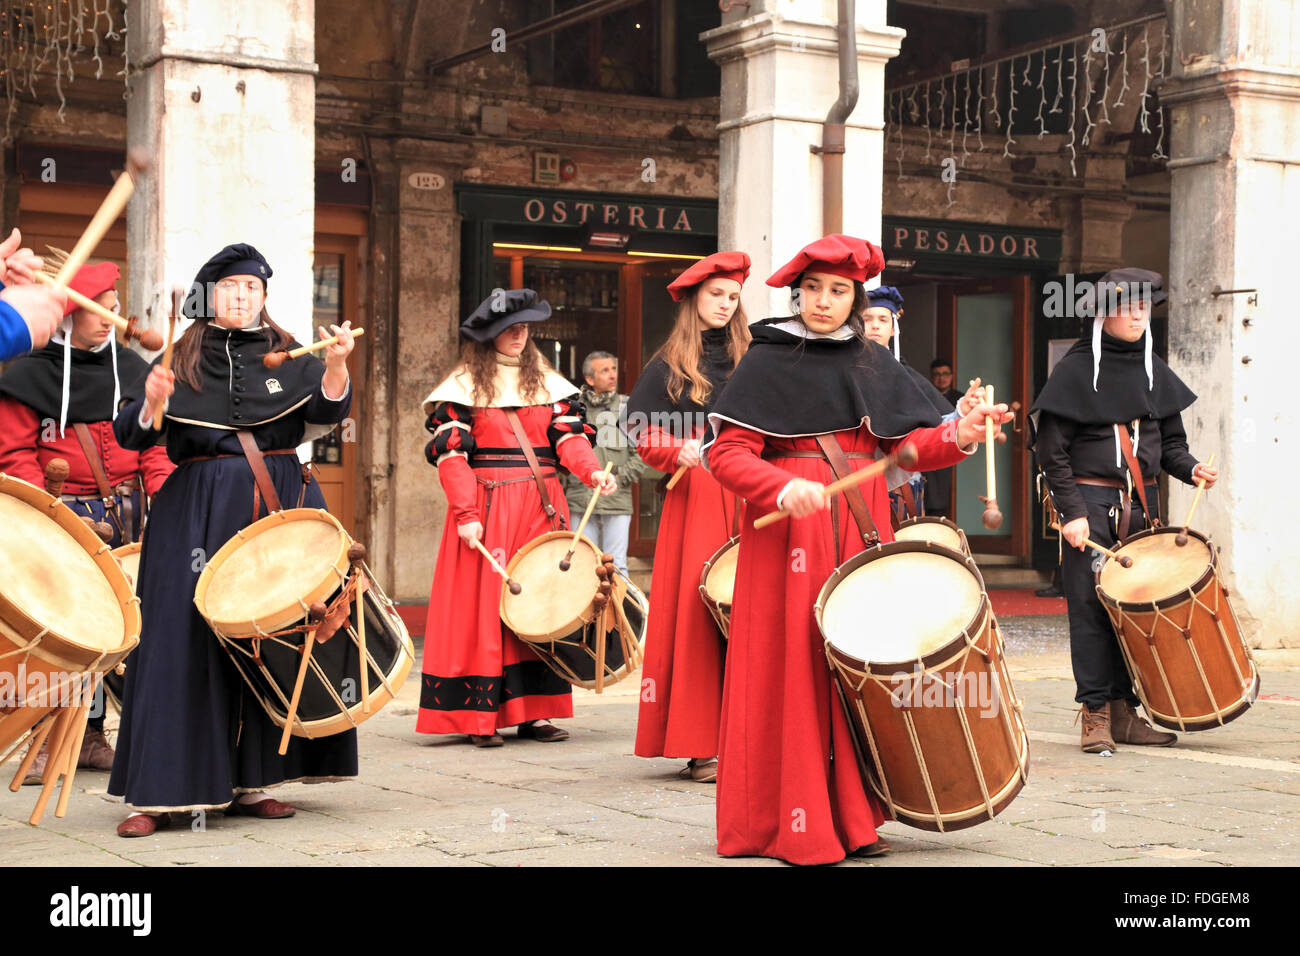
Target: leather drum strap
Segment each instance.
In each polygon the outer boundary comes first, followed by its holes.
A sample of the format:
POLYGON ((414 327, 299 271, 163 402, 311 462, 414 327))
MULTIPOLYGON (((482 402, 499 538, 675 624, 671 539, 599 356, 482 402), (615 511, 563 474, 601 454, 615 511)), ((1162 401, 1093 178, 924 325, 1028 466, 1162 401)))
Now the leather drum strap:
POLYGON ((1153 527, 1158 525, 1149 507, 1145 493, 1145 483, 1137 460, 1135 456, 1130 436, 1125 425, 1119 424, 1114 426, 1118 437, 1121 450, 1133 479, 1149 525, 1153 527))
POLYGON ((104 501, 106 507, 110 507, 115 497, 104 469, 102 459, 87 426, 83 423, 74 423, 73 428, 87 460, 96 483, 100 496, 104 501))
MULTIPOLYGON (((871 515, 860 485, 854 485, 843 492, 865 545, 869 547, 875 547, 880 541, 879 531, 871 515)), ((852 470, 842 448, 832 434, 821 434, 814 437, 837 480, 852 475, 852 470)))
POLYGON ((250 431, 242 429, 236 432, 245 456, 253 473, 255 481, 255 495, 253 517, 254 522, 259 518, 260 504, 257 499, 258 490, 267 505, 268 513, 282 510, 281 504, 265 464, 263 454, 257 445, 254 436, 250 431))
POLYGON ((541 470, 530 440, 527 438, 516 410, 508 408, 503 410, 518 442, 535 480, 543 508, 553 530, 560 530, 562 524, 558 518, 556 510, 551 502, 541 470))

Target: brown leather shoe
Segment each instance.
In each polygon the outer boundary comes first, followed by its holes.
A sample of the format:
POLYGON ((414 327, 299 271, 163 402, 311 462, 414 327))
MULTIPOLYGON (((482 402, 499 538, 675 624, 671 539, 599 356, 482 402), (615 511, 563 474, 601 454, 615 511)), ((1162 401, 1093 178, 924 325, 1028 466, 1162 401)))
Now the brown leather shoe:
POLYGON ((689 778, 696 782, 709 783, 717 783, 717 758, 691 758, 685 768, 679 772, 680 776, 689 778))
POLYGON ((108 743, 103 731, 93 731, 87 730, 82 745, 77 764, 78 768, 106 771, 111 771, 114 758, 114 750, 108 743))
POLYGON ((170 815, 166 813, 158 814, 137 813, 129 817, 118 826, 116 832, 119 837, 146 837, 152 835, 157 829, 168 829, 171 825, 170 815))
POLYGON ((503 738, 498 732, 490 735, 468 735, 470 742, 475 746, 481 748, 487 748, 503 746, 504 742, 503 738))
POLYGON ((570 735, 568 731, 553 725, 548 722, 529 721, 519 725, 517 733, 518 738, 536 740, 540 742, 556 742, 569 739, 570 735))
POLYGON ((41 784, 48 758, 48 744, 42 747, 27 775, 23 782, 24 786, 41 784))
POLYGON ((238 799, 232 802, 224 812, 226 816, 245 816, 266 819, 275 819, 292 817, 297 812, 292 805, 268 797, 253 804, 241 804, 238 799))
POLYGON ((892 847, 884 837, 879 837, 873 843, 865 845, 851 852, 849 856, 862 858, 865 857, 873 857, 886 855, 892 852, 892 847))
POLYGON ((1109 701, 1112 734, 1114 741, 1137 745, 1170 746, 1177 742, 1177 735, 1173 733, 1158 731, 1151 727, 1147 721, 1137 713, 1136 709, 1129 701, 1121 699, 1109 701))
POLYGON ((1111 724, 1109 704, 1104 704, 1096 710, 1090 709, 1086 704, 1082 704, 1076 718, 1082 717, 1081 749, 1086 753, 1098 753, 1117 750, 1111 731, 1111 724))

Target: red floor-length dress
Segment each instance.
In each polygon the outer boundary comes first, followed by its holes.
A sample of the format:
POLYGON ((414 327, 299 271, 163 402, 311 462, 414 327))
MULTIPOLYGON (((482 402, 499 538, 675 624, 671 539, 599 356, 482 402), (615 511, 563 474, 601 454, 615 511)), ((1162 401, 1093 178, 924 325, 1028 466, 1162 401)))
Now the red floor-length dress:
MULTIPOLYGON (((537 487, 528 466, 471 467, 472 455, 520 456, 520 447, 502 408, 474 408, 444 402, 433 411, 436 422, 469 424, 448 432, 452 446, 464 453, 443 456, 437 472, 450 504, 433 579, 424 643, 418 733, 487 735, 525 721, 573 716, 571 685, 557 675, 502 623, 499 612, 502 581, 479 552, 461 543, 456 526, 476 520, 484 525, 483 543, 504 566, 526 542, 553 529, 543 509, 537 487), (489 490, 485 482, 510 482, 489 490)), ((541 463, 549 495, 558 517, 567 523, 568 511, 562 486, 545 459, 555 460, 587 483, 599 466, 570 399, 553 404, 518 408, 521 424, 541 463)))
MULTIPOLYGON (((877 839, 876 829, 884 820, 881 804, 866 789, 855 757, 848 724, 835 694, 812 604, 835 566, 865 548, 842 494, 831 501, 839 510, 840 554, 835 553, 830 509, 802 519, 786 519, 756 532, 752 518, 775 509, 777 496, 794 476, 827 484, 835 479, 824 459, 780 457, 781 450, 819 451, 815 438, 775 438, 728 422, 708 452, 708 467, 721 484, 746 499, 747 516, 742 528, 723 701, 717 794, 718 853, 728 856, 761 855, 799 864, 830 864, 877 839)), ((965 456, 941 426, 917 429, 906 438, 916 443, 922 471, 956 464, 965 456)), ((887 486, 879 476, 860 485, 883 540, 891 540, 887 486)), ((899 442, 875 438, 866 427, 833 433, 843 450, 871 455, 878 446, 889 452, 899 442)), ((849 459, 854 470, 870 465, 870 460, 849 459)))
MULTIPOLYGON (((725 643, 698 591, 703 564, 731 537, 737 506, 736 496, 724 490, 707 470, 699 466, 688 469, 672 490, 667 493, 659 525, 650 595, 651 605, 642 674, 642 687, 634 754, 643 757, 714 757, 717 753, 722 696, 725 643)), ((651 466, 670 475, 677 469, 677 456, 686 441, 654 426, 647 428, 638 445, 638 455, 651 466)))

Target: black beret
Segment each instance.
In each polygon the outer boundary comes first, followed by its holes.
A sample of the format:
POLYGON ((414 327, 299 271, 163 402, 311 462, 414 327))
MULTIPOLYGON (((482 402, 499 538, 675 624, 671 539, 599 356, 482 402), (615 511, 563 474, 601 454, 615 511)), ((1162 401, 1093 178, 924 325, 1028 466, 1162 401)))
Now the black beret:
POLYGON ((547 301, 539 299, 536 292, 530 289, 498 290, 488 296, 472 314, 462 322, 460 329, 461 335, 479 342, 489 342, 512 325, 524 322, 543 322, 551 316, 551 307, 547 301))
POLYGON ((206 262, 198 271, 188 293, 184 308, 184 315, 194 318, 212 318, 212 308, 209 295, 210 287, 222 279, 234 275, 252 275, 260 278, 265 289, 273 271, 264 256, 251 244, 237 243, 226 246, 206 262))
POLYGON ((1109 298, 1106 293, 1106 287, 1114 286, 1116 290, 1116 299, 1121 304, 1130 301, 1146 301, 1149 292, 1152 306, 1162 304, 1168 297, 1163 288, 1163 276, 1152 271, 1131 267, 1125 267, 1107 272, 1098 282, 1097 314, 1106 315, 1109 309, 1109 298))

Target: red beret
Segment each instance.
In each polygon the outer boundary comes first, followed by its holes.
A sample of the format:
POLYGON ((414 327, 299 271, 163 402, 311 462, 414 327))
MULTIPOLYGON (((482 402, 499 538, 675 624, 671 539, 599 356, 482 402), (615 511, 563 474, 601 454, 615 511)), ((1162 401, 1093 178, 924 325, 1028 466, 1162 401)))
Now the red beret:
MULTIPOLYGON (((68 288, 92 299, 113 288, 120 277, 119 267, 114 262, 102 262, 95 265, 83 265, 68 284, 68 288)), ((80 308, 70 297, 65 308, 64 316, 68 315, 80 308)))
POLYGON ((833 233, 807 245, 793 258, 767 280, 767 285, 778 288, 793 286, 802 274, 808 272, 826 273, 862 282, 879 274, 885 266, 883 252, 878 246, 856 237, 833 233))
POLYGON ((726 251, 713 254, 693 264, 669 284, 667 288, 670 295, 675 302, 682 301, 688 290, 713 277, 733 280, 743 285, 749 273, 751 262, 750 258, 746 253, 737 251, 726 251))

